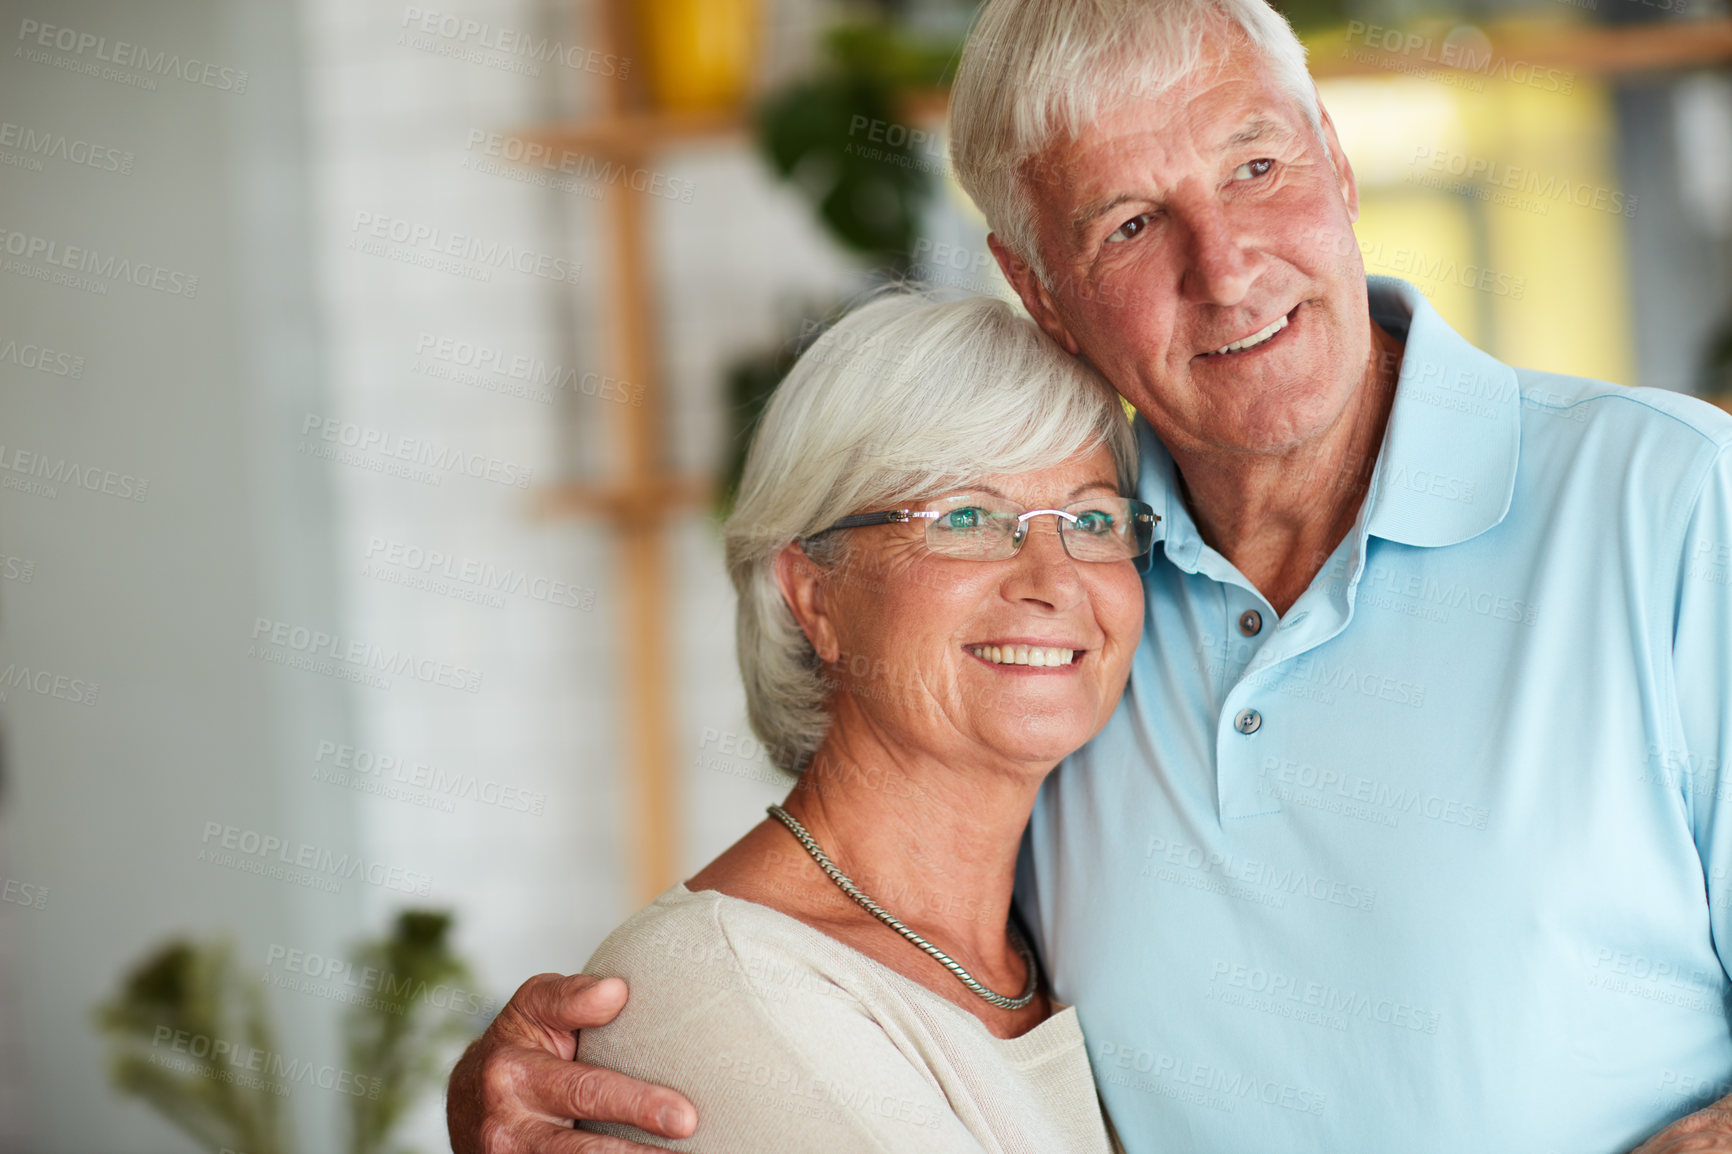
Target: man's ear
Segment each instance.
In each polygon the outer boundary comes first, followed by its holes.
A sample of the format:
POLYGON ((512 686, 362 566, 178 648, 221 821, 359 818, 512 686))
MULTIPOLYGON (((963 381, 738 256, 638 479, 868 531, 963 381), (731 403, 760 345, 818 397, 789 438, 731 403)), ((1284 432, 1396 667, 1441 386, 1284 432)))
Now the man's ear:
POLYGON ((987 236, 988 245, 1005 276, 1022 301, 1026 310, 1044 332, 1073 355, 1080 355, 1080 347, 1059 315, 1051 295, 1032 267, 1009 248, 994 232, 987 236))
POLYGON ((1330 159, 1337 173, 1342 197, 1347 207, 1349 219, 1356 222, 1359 215, 1359 204, 1356 180, 1350 163, 1339 141, 1335 127, 1327 110, 1323 105, 1319 95, 1317 99, 1323 142, 1330 159))
POLYGON ((784 599, 822 663, 831 664, 838 660, 840 653, 839 639, 826 607, 821 569, 804 552, 798 542, 786 546, 776 557, 774 571, 777 584, 784 599))

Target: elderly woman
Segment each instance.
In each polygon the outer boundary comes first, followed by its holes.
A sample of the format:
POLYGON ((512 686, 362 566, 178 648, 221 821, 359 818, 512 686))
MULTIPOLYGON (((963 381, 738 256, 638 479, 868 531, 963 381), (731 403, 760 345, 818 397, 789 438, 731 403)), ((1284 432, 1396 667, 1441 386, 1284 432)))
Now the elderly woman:
MULTIPOLYGON (((615 1022, 580 1034, 580 1059, 682 1090, 698 1108, 698 1132, 677 1148, 721 1152, 1104 1152, 1111 1149, 1074 1010, 1053 1004, 1010 907, 1019 842, 1041 780, 1105 724, 1122 694, 1143 615, 1137 561, 1151 549, 1155 514, 1130 497, 1137 462, 1125 416, 1111 388, 1002 303, 982 298, 942 303, 904 295, 877 300, 838 323, 806 353, 772 399, 750 452, 738 502, 724 535, 738 602, 737 637, 751 723, 777 764, 802 776, 782 806, 721 856, 615 931, 592 958, 587 973, 627 979, 632 997, 615 1022)), ((644 1142, 641 1131, 597 1126, 644 1142)))

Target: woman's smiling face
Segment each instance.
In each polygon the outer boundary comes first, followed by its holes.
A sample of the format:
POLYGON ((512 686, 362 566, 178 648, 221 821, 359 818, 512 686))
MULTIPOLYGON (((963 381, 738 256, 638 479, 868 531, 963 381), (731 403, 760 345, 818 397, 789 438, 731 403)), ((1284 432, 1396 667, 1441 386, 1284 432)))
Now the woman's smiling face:
MULTIPOLYGON (((1142 621, 1144 599, 1135 561, 1076 562, 1063 549, 1052 515, 1029 520, 1021 551, 1005 560, 976 561, 935 554, 925 545, 925 521, 852 529, 840 560, 826 569, 810 565, 791 549, 779 567, 784 586, 833 683, 832 711, 838 725, 867 724, 893 745, 956 761, 998 760, 1049 765, 1078 748, 1102 728, 1123 692, 1142 621), (1034 664, 1031 649, 1047 663, 1034 664)), ((1051 509, 1120 491, 1114 457, 1103 447, 1048 469, 991 477, 935 497, 972 494, 1013 502, 1029 509, 1051 509)))

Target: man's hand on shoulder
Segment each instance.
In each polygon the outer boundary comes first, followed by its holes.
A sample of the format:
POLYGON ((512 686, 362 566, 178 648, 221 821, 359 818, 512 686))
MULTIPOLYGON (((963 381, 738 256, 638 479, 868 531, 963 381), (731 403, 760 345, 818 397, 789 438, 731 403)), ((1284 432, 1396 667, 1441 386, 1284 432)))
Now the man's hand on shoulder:
POLYGON ((666 1138, 690 1137, 696 1126, 696 1109, 679 1093, 576 1061, 576 1031, 604 1025, 615 1017, 628 999, 624 981, 543 973, 523 984, 480 1038, 473 1042, 452 1071, 447 1096, 448 1127, 453 1154, 648 1154, 650 1147, 572 1129, 573 1119, 628 1124, 666 1138))
POLYGON ((1702 1110, 1678 1120, 1638 1147, 1632 1154, 1732 1154, 1732 1095, 1702 1110))

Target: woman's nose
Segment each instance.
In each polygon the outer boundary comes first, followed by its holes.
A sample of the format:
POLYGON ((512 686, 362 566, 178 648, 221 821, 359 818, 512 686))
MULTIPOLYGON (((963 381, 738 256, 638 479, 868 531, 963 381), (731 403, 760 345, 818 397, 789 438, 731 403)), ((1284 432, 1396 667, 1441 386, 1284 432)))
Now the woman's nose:
POLYGON ((1006 594, 1016 599, 1037 600, 1057 608, 1070 607, 1080 594, 1081 584, 1075 569, 1077 563, 1066 552, 1059 531, 1059 516, 1047 514, 1031 518, 1022 526, 1022 543, 1015 559, 1016 565, 1007 582, 1006 594))

